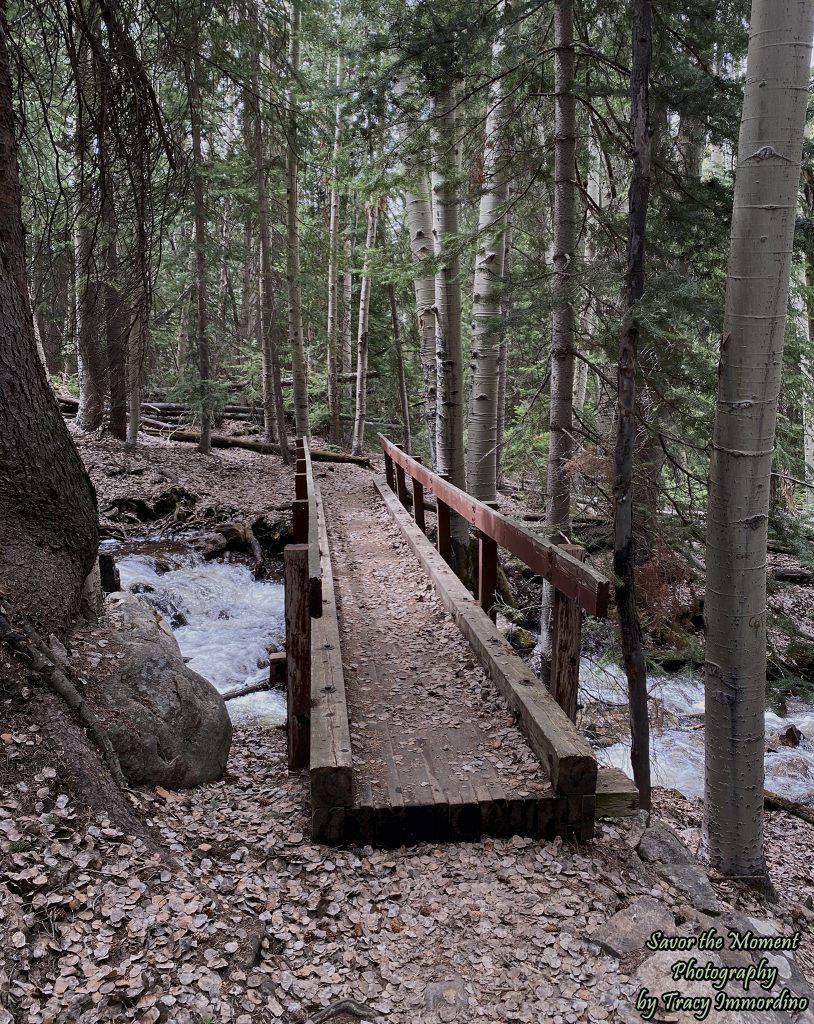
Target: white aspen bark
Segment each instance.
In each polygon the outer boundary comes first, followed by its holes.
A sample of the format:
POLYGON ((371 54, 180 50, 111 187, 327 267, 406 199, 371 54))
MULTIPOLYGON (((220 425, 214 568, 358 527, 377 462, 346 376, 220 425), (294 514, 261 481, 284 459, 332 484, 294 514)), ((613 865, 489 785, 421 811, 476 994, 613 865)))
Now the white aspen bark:
MULTIPOLYGON (((433 98, 433 125, 431 133, 432 163, 432 203, 434 250, 438 266, 435 282, 435 332, 437 383, 437 471, 447 476, 456 487, 466 489, 463 437, 463 371, 462 360, 460 259, 458 251, 458 190, 457 186, 459 147, 457 136, 456 97, 454 86, 447 86, 433 98)), ((454 563, 459 576, 467 571, 468 528, 465 521, 453 514, 450 529, 454 563)))
POLYGON ((127 353, 128 401, 127 444, 131 446, 137 444, 140 422, 141 390, 144 360, 147 348, 147 311, 143 288, 139 292, 132 317, 128 336, 127 353))
MULTIPOLYGON (((433 226, 430 182, 425 167, 421 165, 414 170, 415 183, 405 191, 404 197, 411 251, 415 266, 414 290, 419 338, 419 351, 424 389, 424 419, 426 427, 431 466, 435 469, 437 465, 436 434, 437 394, 435 296, 435 278, 431 275, 421 276, 421 262, 433 256, 433 226)), ((403 97, 409 92, 406 78, 399 78, 395 84, 396 97, 403 97)))
MULTIPOLYGON (((804 463, 803 481, 814 486, 814 425, 811 406, 812 380, 810 361, 808 355, 811 349, 812 332, 811 321, 803 288, 809 286, 808 257, 805 262, 793 270, 792 306, 797 324, 797 330, 803 341, 800 363, 800 372, 806 383, 802 400, 803 457, 804 463)), ((806 489, 804 500, 806 507, 814 509, 814 490, 806 489)))
POLYGON ((574 360, 574 330, 575 322, 572 289, 572 265, 575 253, 576 235, 575 168, 576 133, 576 115, 574 91, 573 0, 555 0, 554 11, 555 46, 555 127, 553 296, 550 422, 546 523, 548 531, 552 536, 567 533, 570 528, 570 483, 566 465, 573 453, 572 416, 574 360))
MULTIPOLYGON (((335 107, 335 118, 332 166, 332 181, 330 199, 328 293, 327 330, 327 400, 330 440, 337 441, 340 435, 340 407, 338 383, 337 350, 338 328, 338 254, 340 199, 338 184, 338 168, 342 134, 342 105, 338 97, 335 107)), ((344 57, 340 38, 337 47, 335 86, 338 94, 344 82, 344 57)), ((342 26, 342 7, 340 2, 337 23, 340 37, 342 26)))
POLYGON ((352 265, 352 238, 346 238, 344 244, 345 268, 343 278, 343 310, 342 333, 342 367, 343 373, 350 372, 352 357, 353 312, 352 305, 353 276, 352 265))
MULTIPOLYGON (((483 166, 484 181, 479 210, 478 237, 473 290, 471 350, 471 376, 467 444, 467 489, 477 500, 495 502, 497 491, 498 407, 502 326, 500 291, 504 270, 504 243, 505 211, 508 193, 508 170, 504 136, 503 79, 499 72, 504 39, 502 30, 495 39, 492 51, 493 81, 488 93, 483 166)), ((504 2, 498 11, 502 17, 507 7, 504 2)))
MULTIPOLYGON (((551 378, 550 387, 549 446, 546 495, 546 528, 553 541, 563 540, 570 530, 570 478, 566 467, 573 454, 573 408, 575 319, 572 290, 572 269, 576 244, 576 193, 575 189, 576 151, 576 109, 574 91, 573 0, 555 0, 554 9, 555 55, 553 254, 551 378)), ((551 650, 551 618, 554 602, 554 593, 550 583, 544 579, 542 590, 540 644, 542 678, 547 681, 551 650)))
POLYGON ((364 446, 364 439, 367 393, 368 346, 368 330, 371 284, 369 269, 369 259, 376 242, 379 211, 379 204, 375 203, 369 208, 367 216, 367 230, 365 258, 361 283, 358 321, 357 356, 356 406, 352 444, 352 454, 360 455, 364 446))
MULTIPOLYGON (((510 206, 505 215, 504 234, 504 255, 503 272, 504 286, 501 297, 502 334, 499 351, 499 366, 496 433, 496 478, 498 487, 502 486, 503 476, 502 472, 506 417, 507 377, 509 338, 508 326, 511 309, 510 301, 505 284, 511 280, 513 233, 513 214, 510 206)), ((511 184, 507 196, 507 203, 511 198, 511 184)))
MULTIPOLYGON (((310 437, 307 370, 305 352, 302 310, 299 225, 298 216, 298 178, 297 127, 298 113, 293 81, 286 93, 287 123, 286 167, 287 183, 287 278, 289 305, 289 335, 291 349, 296 436, 310 437)), ((300 64, 300 51, 301 13, 299 0, 292 0, 290 14, 289 60, 291 75, 296 79, 300 64)))
POLYGON ((704 847, 712 867, 728 875, 764 880, 763 819, 766 652, 766 556, 770 478, 781 376, 793 237, 814 28, 814 0, 753 0, 743 108, 738 148, 725 309, 720 358, 707 517, 705 792, 704 847))

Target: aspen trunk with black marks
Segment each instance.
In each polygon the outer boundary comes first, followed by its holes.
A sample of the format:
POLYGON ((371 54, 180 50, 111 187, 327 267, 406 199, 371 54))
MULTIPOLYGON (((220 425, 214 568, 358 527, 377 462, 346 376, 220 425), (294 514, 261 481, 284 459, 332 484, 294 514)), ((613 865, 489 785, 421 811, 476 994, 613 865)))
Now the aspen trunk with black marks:
MULTIPOLYGON (((76 270, 76 329, 80 403, 75 425, 82 431, 92 432, 103 426, 105 397, 107 390, 107 363, 102 326, 103 319, 99 280, 101 268, 97 267, 99 224, 99 194, 95 155, 95 119, 99 102, 99 85, 96 58, 86 32, 82 33, 77 45, 77 110, 74 143, 77 181, 74 238, 74 254, 76 270)), ((98 27, 98 14, 90 17, 90 30, 95 34, 98 27)))
POLYGON ((393 339, 394 347, 393 351, 398 385, 401 413, 402 435, 402 442, 405 450, 409 455, 412 450, 412 444, 410 420, 410 408, 406 374, 395 290, 393 283, 389 282, 387 287, 393 333, 393 339))
POLYGON ((147 349, 147 308, 143 288, 140 287, 129 327, 127 346, 128 408, 127 444, 133 447, 137 442, 140 425, 143 366, 147 349))
POLYGON ((298 185, 298 107, 295 96, 296 82, 299 73, 301 38, 301 13, 299 0, 292 0, 290 12, 289 60, 290 72, 293 78, 286 94, 287 124, 286 157, 287 201, 287 269, 289 332, 292 362, 295 426, 297 437, 310 437, 307 369, 306 362, 302 311, 298 185))
POLYGON ((760 887, 767 879, 763 847, 763 802, 766 664, 766 554, 770 482, 782 364, 794 228, 814 29, 814 0, 753 0, 742 118, 738 145, 728 271, 707 509, 705 717, 706 762, 703 847, 712 866, 725 875, 750 878, 760 887))
POLYGON ((112 182, 108 176, 104 184, 103 211, 102 218, 106 238, 105 248, 104 312, 106 353, 108 366, 110 403, 108 422, 110 433, 119 440, 127 440, 127 346, 128 324, 119 279, 120 275, 117 240, 117 228, 112 195, 112 182))
POLYGON ((652 0, 634 0, 631 81, 631 130, 633 166, 629 195, 628 257, 624 286, 625 312, 621 335, 618 368, 617 420, 614 459, 614 562, 616 601, 619 615, 623 656, 628 685, 632 767, 641 807, 649 810, 651 798, 648 713, 645 664, 635 589, 635 551, 633 525, 633 460, 636 432, 636 377, 640 326, 637 312, 644 293, 646 221, 649 197, 651 164, 651 134, 649 100, 649 85, 652 51, 652 0))
POLYGON ((811 298, 814 293, 814 171, 807 167, 804 171, 804 202, 803 215, 807 220, 808 233, 805 249, 805 263, 803 281, 808 291, 805 307, 806 322, 804 335, 807 339, 801 360, 801 372, 807 384, 802 413, 803 431, 804 481, 812 486, 806 490, 806 504, 809 509, 814 509, 814 397, 814 377, 810 355, 811 344, 814 339, 814 302, 811 298))
MULTIPOLYGON (((192 168, 193 184, 196 314, 196 347, 198 362, 199 390, 199 401, 201 420, 199 451, 209 455, 210 447, 212 408, 208 322, 208 298, 206 252, 206 211, 202 132, 201 79, 200 58, 196 49, 191 55, 189 81, 190 115, 193 164, 192 168)), ((197 39, 193 46, 199 45, 197 39)))
MULTIPOLYGON (((450 84, 433 98, 433 123, 431 133, 432 165, 431 177, 434 250, 437 264, 435 283, 435 332, 437 383, 437 471, 462 490, 466 488, 463 424, 463 377, 461 327, 461 295, 458 210, 459 142, 457 135, 456 89, 450 84)), ((453 566, 460 577, 468 574, 468 524, 452 512, 450 526, 453 566)))
MULTIPOLYGON (((422 262, 433 256, 433 219, 430 180, 425 165, 418 159, 410 169, 413 181, 404 196, 411 253, 414 263, 414 289, 419 341, 419 352, 424 388, 424 415, 431 466, 437 468, 436 422, 437 410, 436 328, 435 313, 435 276, 422 270, 422 262)), ((402 76, 395 84, 395 94, 401 100, 409 93, 409 82, 402 76)))
MULTIPOLYGON (((506 285, 511 282, 513 242, 513 212, 510 205, 506 212, 504 228, 504 253, 503 272, 504 286, 501 297, 502 330, 499 354, 498 400, 496 438, 496 478, 498 488, 503 484, 503 462, 506 420, 508 355, 510 341, 509 326, 511 311, 511 300, 506 285)), ((511 201, 511 186, 508 187, 507 203, 511 201)))
POLYGON ((370 254, 375 246, 378 226, 379 204, 374 202, 367 211, 367 224, 366 249, 360 291, 358 322, 357 353, 356 403, 352 444, 352 455, 359 455, 363 452, 367 398, 368 346, 368 330, 371 284, 369 265, 370 254))
MULTIPOLYGON (((266 440, 279 442, 283 463, 288 464, 291 458, 287 437, 276 319, 277 313, 274 297, 273 249, 268 188, 266 178, 266 150, 261 107, 259 97, 247 97, 247 109, 252 121, 251 129, 255 176, 257 223, 260 244, 259 327, 261 343, 264 428, 266 440)), ((255 93, 259 87, 259 52, 255 51, 253 88, 255 93)))
MULTIPOLYGON (((339 309, 338 278, 340 200, 338 180, 342 130, 342 105, 337 94, 335 109, 332 167, 332 180, 330 196, 327 335, 327 401, 330 439, 335 442, 340 439, 340 401, 338 381, 338 343, 339 309)), ((344 56, 339 39, 337 49, 335 84, 338 95, 344 82, 344 56)), ((342 23, 342 9, 340 4, 337 19, 338 33, 341 37, 342 23)))
MULTIPOLYGON (((468 421, 466 478, 468 492, 481 501, 495 502, 497 489, 498 404, 500 385, 500 349, 503 330, 500 296, 504 270, 504 232, 509 170, 504 136, 505 126, 503 84, 500 68, 505 36, 501 27, 494 41, 492 52, 492 84, 488 92, 483 165, 483 183, 479 209, 478 236, 473 292, 471 357, 470 361, 471 377, 468 421)), ((508 6, 502 2, 498 16, 504 17, 508 6)))
POLYGON ((343 374, 351 373, 352 364, 353 318, 353 262, 355 238, 357 223, 357 213, 350 196, 346 202, 346 217, 347 221, 345 237, 343 243, 343 260, 344 264, 343 281, 343 300, 341 333, 342 337, 342 353, 341 358, 343 374))
POLYGON ((98 548, 98 517, 94 490, 68 432, 37 352, 28 293, 11 79, 7 46, 8 31, 4 3, 0 3, 0 248, 2 255, 0 262, 0 529, 3 539, 0 566, 3 593, 19 615, 29 617, 42 632, 63 635, 79 606, 83 582, 94 564, 98 548))
MULTIPOLYGON (((575 323, 573 287, 573 267, 576 244, 576 103, 574 91, 574 71, 575 65, 573 0, 554 0, 555 82, 554 111, 554 160, 552 328, 549 433, 546 497, 546 530, 553 542, 565 541, 570 531, 571 490, 568 464, 573 455, 573 398, 575 323)), ((540 648, 542 677, 547 681, 551 655, 551 623, 554 605, 554 590, 548 581, 542 581, 540 648)))

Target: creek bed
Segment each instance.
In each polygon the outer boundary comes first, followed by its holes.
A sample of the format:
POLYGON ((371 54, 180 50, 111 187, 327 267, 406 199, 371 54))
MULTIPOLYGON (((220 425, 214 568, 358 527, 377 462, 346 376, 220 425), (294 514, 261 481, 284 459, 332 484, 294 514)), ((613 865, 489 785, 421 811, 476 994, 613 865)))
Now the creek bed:
MULTIPOLYGON (((673 676, 648 676, 648 691, 651 697, 651 771, 654 785, 677 790, 690 799, 704 796, 704 681, 699 675, 687 672, 673 676)), ((766 736, 773 737, 795 724, 804 737, 798 747, 786 747, 774 741, 765 756, 766 788, 788 799, 814 806, 814 706, 791 702, 789 714, 783 718, 766 710, 766 736)), ((614 664, 602 666, 583 658, 580 673, 580 702, 590 710, 590 705, 626 705, 626 680, 623 668, 614 664)), ((632 777, 629 740, 625 740, 603 747, 597 745, 596 754, 600 764, 620 768, 632 777)))
MULTIPOLYGON (((102 549, 114 553, 123 591, 136 592, 163 616, 172 629, 189 667, 212 683, 222 693, 244 684, 259 682, 268 677, 268 645, 283 650, 285 635, 283 583, 257 579, 245 563, 207 560, 188 546, 183 537, 140 540, 126 543, 105 542, 102 549)), ((286 697, 280 690, 266 690, 228 701, 227 708, 234 723, 278 727, 286 724, 286 697)))

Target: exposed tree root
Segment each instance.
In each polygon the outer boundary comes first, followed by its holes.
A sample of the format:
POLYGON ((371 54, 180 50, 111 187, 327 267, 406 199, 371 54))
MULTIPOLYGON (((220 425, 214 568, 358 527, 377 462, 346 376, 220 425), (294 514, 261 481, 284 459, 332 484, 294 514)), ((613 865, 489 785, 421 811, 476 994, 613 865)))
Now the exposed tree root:
POLYGON ((113 779, 119 788, 125 790, 128 786, 115 751, 104 727, 68 677, 54 662, 46 646, 31 627, 25 623, 18 631, 11 625, 9 611, 0 601, 0 639, 39 676, 48 689, 61 698, 88 731, 92 739, 101 752, 113 779))

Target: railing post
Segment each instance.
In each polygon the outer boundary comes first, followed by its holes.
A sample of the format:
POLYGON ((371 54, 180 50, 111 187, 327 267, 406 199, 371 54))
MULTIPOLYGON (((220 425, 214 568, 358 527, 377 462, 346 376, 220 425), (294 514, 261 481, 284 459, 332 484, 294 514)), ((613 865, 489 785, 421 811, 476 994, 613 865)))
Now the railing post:
POLYGON ((293 544, 284 548, 286 647, 288 750, 288 768, 293 771, 308 767, 310 760, 311 649, 311 622, 309 606, 308 559, 309 549, 307 544, 293 544))
MULTIPOLYGON (((414 519, 416 524, 422 532, 426 533, 423 484, 418 480, 413 477, 412 484, 412 488, 414 519)), ((414 456, 415 461, 421 464, 422 460, 419 456, 414 456)))
MULTIPOLYGON (((551 691, 554 698, 572 721, 576 720, 577 703, 581 649, 582 609, 576 601, 567 597, 555 588, 552 623, 551 691)), ((563 550, 581 561, 585 561, 587 551, 578 545, 562 545, 563 550)))
MULTIPOLYGON (((452 562, 451 553, 450 516, 450 508, 436 494, 437 512, 437 535, 438 551, 444 559, 450 566, 452 562)), ((449 481, 449 474, 438 474, 442 480, 449 481)))
MULTIPOLYGON (((408 506, 405 470, 400 464, 395 463, 396 485, 396 489, 398 497, 401 503, 405 508, 408 506)), ((403 451, 403 445, 395 445, 399 450, 403 451)))
POLYGON ((387 484, 391 491, 395 491, 394 468, 392 458, 389 453, 385 451, 384 455, 387 484))
MULTIPOLYGON (((492 622, 496 621, 496 610, 495 605, 498 577, 498 545, 491 537, 479 531, 478 536, 478 558, 479 562, 478 585, 479 603, 482 610, 488 614, 492 622)), ((494 510, 498 507, 496 502, 483 502, 494 510)))
POLYGON ((295 498, 298 500, 307 499, 308 495, 307 486, 307 475, 304 473, 297 473, 295 476, 295 498))
POLYGON ((292 503, 292 525, 294 540, 294 544, 304 544, 308 542, 309 524, 309 502, 306 496, 303 498, 299 498, 292 503))

